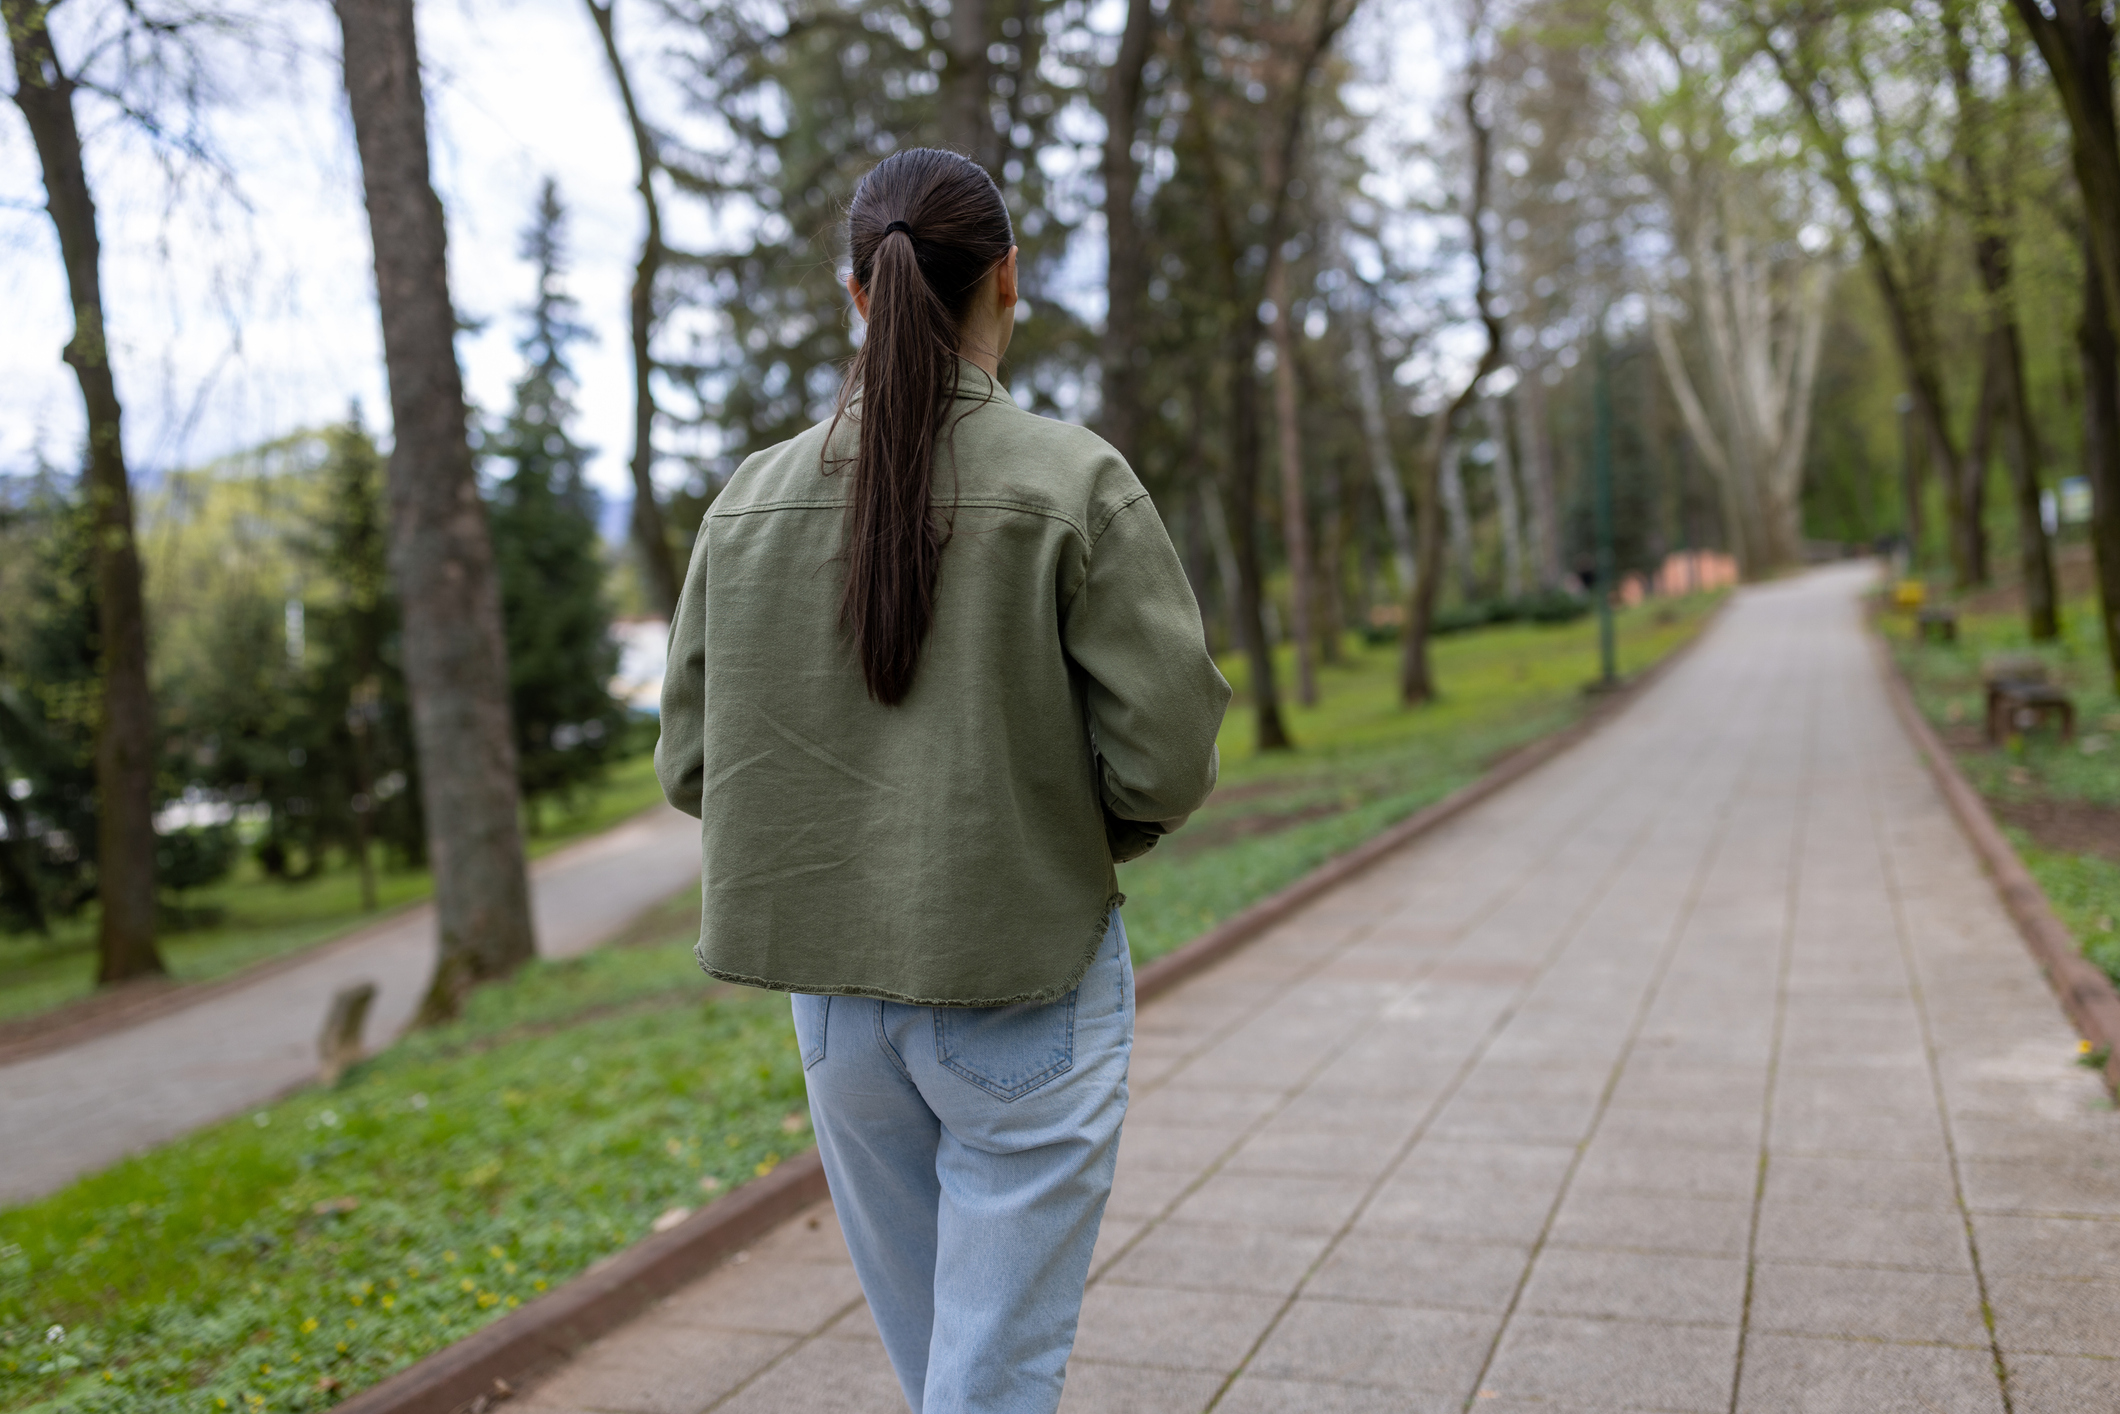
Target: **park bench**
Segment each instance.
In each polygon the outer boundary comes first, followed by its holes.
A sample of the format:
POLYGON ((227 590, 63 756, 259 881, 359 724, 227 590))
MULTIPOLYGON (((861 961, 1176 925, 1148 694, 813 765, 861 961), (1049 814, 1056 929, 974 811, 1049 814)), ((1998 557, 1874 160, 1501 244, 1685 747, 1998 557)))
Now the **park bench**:
POLYGON ((1947 606, 1935 605, 1921 608, 1917 616, 1917 636, 1923 640, 1934 639, 1946 642, 1956 642, 1958 637, 1958 619, 1955 610, 1947 606))
POLYGON ((2051 682, 2045 661, 2028 654, 2005 654, 1989 659, 1982 668, 1986 689, 1986 733, 1990 742, 1999 744, 2012 733, 2033 729, 2042 722, 2053 722, 2064 741, 2074 738, 2075 707, 2065 691, 2051 682))

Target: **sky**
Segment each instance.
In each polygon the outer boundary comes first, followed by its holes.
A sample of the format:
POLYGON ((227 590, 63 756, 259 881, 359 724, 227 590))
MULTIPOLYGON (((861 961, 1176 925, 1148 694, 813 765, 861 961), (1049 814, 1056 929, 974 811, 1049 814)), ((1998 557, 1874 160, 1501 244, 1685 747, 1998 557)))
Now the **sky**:
MULTIPOLYGON (((141 481, 342 417, 356 399, 372 429, 388 421, 360 176, 339 84, 337 30, 322 0, 252 0, 282 28, 269 53, 229 56, 208 127, 235 180, 225 188, 198 167, 176 167, 91 98, 78 103, 100 215, 105 296, 130 465, 141 481)), ((617 508, 627 500, 632 388, 625 313, 641 224, 631 142, 594 28, 580 0, 421 0, 418 11, 434 176, 447 213, 452 291, 461 315, 478 327, 457 343, 471 401, 491 413, 505 409, 519 366, 520 308, 532 294, 535 274, 516 252, 542 178, 553 176, 570 211, 568 285, 595 340, 576 350, 580 440, 597 449, 589 475, 617 508)), ((71 329, 64 280, 29 137, 12 105, 0 104, 0 474, 76 463, 83 425, 78 388, 57 356, 71 329)), ((1372 0, 1345 41, 1345 53, 1370 56, 1356 100, 1382 118, 1371 139, 1404 138, 1442 82, 1421 8, 1372 0)), ((621 0, 620 37, 650 119, 673 125, 683 116, 655 61, 663 41, 645 28, 647 5, 621 0)), ((87 37, 59 28, 61 59, 74 63, 87 37)), ((91 16, 110 0, 73 0, 59 15, 91 16)))
MULTIPOLYGON (((90 174, 100 207, 107 309, 131 466, 145 478, 343 416, 357 398, 372 428, 388 422, 371 256, 328 6, 283 6, 296 25, 294 53, 236 67, 211 127, 237 178, 232 193, 193 173, 175 193, 147 144, 105 119, 86 130, 90 174)), ((553 175, 570 210, 571 290, 596 340, 576 351, 583 440, 599 446, 593 479, 624 498, 632 400, 625 310, 641 227, 630 138, 589 17, 578 0, 429 0, 418 9, 435 177, 447 214, 452 292, 463 317, 483 327, 458 341, 470 399, 485 410, 505 409, 518 368, 519 309, 533 293, 534 272, 516 253, 542 177, 553 175)), ((56 465, 72 465, 83 427, 78 388, 57 355, 71 330, 65 285, 27 132, 11 105, 0 110, 0 473, 28 469, 38 452, 56 465)), ((84 98, 84 121, 103 112, 84 98)))

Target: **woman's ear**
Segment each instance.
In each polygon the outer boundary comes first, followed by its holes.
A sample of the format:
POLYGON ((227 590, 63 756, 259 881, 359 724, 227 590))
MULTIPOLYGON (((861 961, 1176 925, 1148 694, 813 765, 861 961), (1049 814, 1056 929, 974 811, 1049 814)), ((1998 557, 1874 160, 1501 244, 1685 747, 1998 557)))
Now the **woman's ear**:
POLYGON ((997 268, 997 293, 999 307, 1003 310, 1013 308, 1018 300, 1018 248, 1012 245, 1007 254, 997 268))
MULTIPOLYGON (((849 274, 846 279, 846 286, 859 315, 866 321, 869 314, 869 297, 855 276, 849 274)), ((1010 285, 1013 292, 1013 251, 1011 252, 1011 272, 1010 285)))

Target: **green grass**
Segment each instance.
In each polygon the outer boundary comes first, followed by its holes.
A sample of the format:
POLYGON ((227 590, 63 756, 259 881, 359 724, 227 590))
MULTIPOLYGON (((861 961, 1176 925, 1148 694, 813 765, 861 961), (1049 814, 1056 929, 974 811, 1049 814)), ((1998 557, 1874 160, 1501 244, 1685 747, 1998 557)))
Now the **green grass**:
POLYGON ((2078 940, 2085 956, 2120 983, 2120 864, 2095 856, 2048 851, 2038 847, 2021 829, 2005 828, 2005 833, 2062 922, 2078 940))
MULTIPOLYGON (((1344 666, 1321 668, 1319 706, 1282 705, 1297 751, 1258 754, 1242 661, 1223 664, 1237 691, 1221 734, 1222 771, 1216 797, 1180 832, 1120 871, 1129 939, 1139 961, 1160 955, 1472 780, 1505 753, 1576 720, 1590 705, 1580 688, 1598 674, 1597 625, 1590 618, 1566 625, 1509 625, 1439 639, 1432 660, 1442 699, 1410 712, 1397 702, 1397 645, 1350 645, 1344 666)), ((1694 634, 1720 596, 1703 595, 1647 605, 1618 615, 1618 660, 1623 675, 1646 668, 1694 634)), ((1278 677, 1281 690, 1292 695, 1293 671, 1284 651, 1278 677)))
MULTIPOLYGON (((690 958, 697 906, 688 889, 609 946, 572 961, 534 964, 510 981, 476 991, 459 1023, 412 1036, 342 1079, 179 1140, 0 1215, 0 1409, 45 1411, 296 1410, 325 1407, 455 1340, 647 1233, 658 1215, 736 1186, 808 1145, 799 1063, 783 998, 712 985, 690 958)), ((1237 711, 1224 732, 1222 790, 1191 826, 1121 873, 1136 954, 1151 958, 1475 776, 1498 755, 1578 717, 1595 663, 1595 625, 1490 629, 1440 642, 1435 661, 1446 699, 1413 713, 1395 705, 1393 647, 1363 648, 1323 675, 1324 703, 1287 714, 1300 750, 1260 757, 1249 748, 1249 714, 1237 711)), ((1622 669, 1642 668, 1698 629, 1709 599, 1641 609, 1621 617, 1622 669)))
MULTIPOLYGON (((259 962, 306 948, 430 896, 433 882, 425 870, 379 870, 376 913, 361 911, 357 872, 342 860, 301 883, 273 879, 247 854, 223 882, 185 895, 185 907, 215 914, 214 925, 164 933, 158 942, 173 977, 184 982, 210 981, 259 962)), ((29 934, 0 934, 0 1021, 31 1015, 86 997, 94 991, 96 912, 93 906, 57 924, 48 939, 29 934)), ((644 754, 616 762, 604 781, 569 811, 550 809, 529 850, 534 858, 624 819, 661 800, 650 757, 644 754)))
POLYGON ((730 1189, 808 1145, 800 1067, 784 998, 711 985, 689 956, 696 910, 672 905, 648 945, 611 947, 571 961, 535 964, 513 981, 476 992, 461 1022, 412 1037, 342 1079, 124 1162, 42 1201, 0 1214, 0 1408, 59 1411, 308 1409, 326 1406, 454 1340, 647 1233, 658 1214, 706 1200, 702 1179, 730 1189))
MULTIPOLYGON (((1943 734, 1968 781, 2001 813, 2046 803, 2120 813, 2120 696, 2115 696, 2094 601, 2076 600, 2064 606, 2062 639, 2052 644, 2032 645, 2020 613, 1960 613, 1958 643, 1917 642, 1905 617, 1888 613, 1881 622, 1920 711, 1943 734), (2067 688, 2078 710, 2078 739, 2068 744, 2046 729, 1990 748, 1979 736, 1985 708, 1982 661, 1999 652, 2035 652, 2047 663, 2054 681, 2067 688)), ((2120 864, 2094 854, 2041 847, 2027 830, 2005 825, 2005 833, 2085 953, 2120 983, 2120 936, 2113 931, 2120 912, 2120 864)))

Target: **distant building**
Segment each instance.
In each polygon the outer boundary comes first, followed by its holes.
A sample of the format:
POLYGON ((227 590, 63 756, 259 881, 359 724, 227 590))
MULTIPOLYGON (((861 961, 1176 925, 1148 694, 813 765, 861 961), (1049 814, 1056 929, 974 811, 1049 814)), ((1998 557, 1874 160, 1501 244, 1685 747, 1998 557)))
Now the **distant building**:
POLYGON ((610 693, 630 710, 659 715, 660 696, 665 673, 669 624, 660 617, 614 619, 610 629, 613 639, 620 647, 619 666, 609 685, 610 693))

